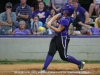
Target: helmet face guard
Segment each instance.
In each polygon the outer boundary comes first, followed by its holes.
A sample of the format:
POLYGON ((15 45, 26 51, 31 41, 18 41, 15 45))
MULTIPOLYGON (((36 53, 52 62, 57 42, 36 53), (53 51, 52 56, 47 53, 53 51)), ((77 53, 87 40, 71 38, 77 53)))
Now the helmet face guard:
POLYGON ((65 13, 66 12, 71 16, 74 12, 74 7, 71 5, 66 5, 64 9, 65 13))

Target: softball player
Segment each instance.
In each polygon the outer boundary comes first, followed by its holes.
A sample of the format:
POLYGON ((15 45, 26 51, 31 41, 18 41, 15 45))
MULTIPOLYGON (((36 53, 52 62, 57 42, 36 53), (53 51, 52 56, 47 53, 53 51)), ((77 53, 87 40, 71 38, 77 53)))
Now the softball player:
POLYGON ((74 7, 71 5, 66 5, 63 12, 60 14, 55 15, 48 23, 48 27, 55 31, 57 33, 55 35, 51 40, 48 53, 43 67, 41 71, 41 72, 45 72, 47 68, 51 62, 57 50, 58 50, 60 57, 62 60, 70 62, 75 64, 78 65, 79 70, 83 70, 83 69, 85 62, 82 62, 69 55, 67 55, 67 50, 68 44, 70 40, 68 33, 68 29, 71 21, 71 15, 72 15, 74 11, 74 7), (56 27, 51 26, 51 24, 53 21, 57 20, 58 20, 59 25, 60 26, 56 27))

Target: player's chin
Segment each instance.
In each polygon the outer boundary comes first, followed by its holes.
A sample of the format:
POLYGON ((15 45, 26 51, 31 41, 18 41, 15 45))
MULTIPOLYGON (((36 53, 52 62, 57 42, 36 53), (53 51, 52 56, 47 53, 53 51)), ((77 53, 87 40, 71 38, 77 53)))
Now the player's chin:
POLYGON ((63 15, 66 16, 69 14, 65 11, 63 11, 63 15))
POLYGON ((67 14, 62 14, 66 17, 67 17, 67 14))

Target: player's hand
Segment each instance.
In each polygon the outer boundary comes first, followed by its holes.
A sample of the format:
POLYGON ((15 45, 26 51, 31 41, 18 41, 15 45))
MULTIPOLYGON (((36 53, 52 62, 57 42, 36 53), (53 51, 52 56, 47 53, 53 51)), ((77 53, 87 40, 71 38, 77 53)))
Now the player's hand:
POLYGON ((47 28, 50 28, 50 25, 47 24, 47 28))
POLYGON ((50 20, 47 24, 47 27, 50 28, 51 24, 50 20))

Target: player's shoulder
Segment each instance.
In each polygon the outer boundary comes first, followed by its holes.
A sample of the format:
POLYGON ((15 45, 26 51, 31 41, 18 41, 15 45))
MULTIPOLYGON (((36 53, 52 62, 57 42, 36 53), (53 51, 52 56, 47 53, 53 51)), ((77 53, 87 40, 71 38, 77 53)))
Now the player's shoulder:
POLYGON ((60 24, 63 25, 68 25, 70 21, 70 18, 68 18, 62 17, 60 21, 61 21, 60 24))
POLYGON ((66 22, 70 21, 70 17, 64 18, 66 17, 62 17, 61 20, 62 22, 66 22))

